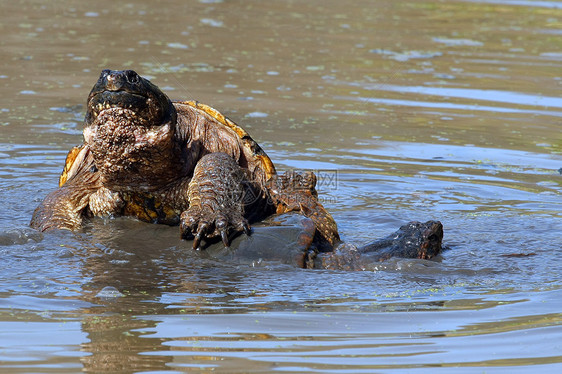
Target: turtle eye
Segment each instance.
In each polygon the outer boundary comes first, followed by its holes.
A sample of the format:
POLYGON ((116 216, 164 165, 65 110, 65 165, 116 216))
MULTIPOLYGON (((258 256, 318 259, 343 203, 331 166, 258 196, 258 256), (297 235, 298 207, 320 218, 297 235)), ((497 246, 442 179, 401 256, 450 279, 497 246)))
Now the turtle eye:
POLYGON ((125 73, 126 78, 129 83, 135 84, 139 83, 140 79, 139 75, 134 71, 132 70, 127 70, 125 73))

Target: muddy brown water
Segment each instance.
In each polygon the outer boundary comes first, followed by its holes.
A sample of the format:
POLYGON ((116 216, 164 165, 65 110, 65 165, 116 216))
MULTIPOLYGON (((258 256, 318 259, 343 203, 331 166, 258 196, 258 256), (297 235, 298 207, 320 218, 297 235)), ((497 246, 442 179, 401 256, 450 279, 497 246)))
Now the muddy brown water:
POLYGON ((554 1, 219 1, 63 1, 49 3, 40 1, 2 2, 0 21, 0 260, 0 373, 146 372, 375 372, 556 372, 562 370, 562 174, 562 98, 562 4, 554 1), (445 243, 452 248, 435 261, 391 260, 368 272, 306 271, 272 263, 260 263, 254 267, 193 256, 185 242, 178 241, 177 228, 139 223, 130 219, 96 220, 81 232, 40 234, 27 227, 37 202, 54 189, 68 149, 80 142, 85 99, 102 68, 131 68, 150 79, 175 99, 196 99, 215 107, 246 128, 281 169, 315 170, 321 176, 320 195, 338 222, 343 239, 358 244, 388 234, 409 220, 441 219, 445 227, 445 243))

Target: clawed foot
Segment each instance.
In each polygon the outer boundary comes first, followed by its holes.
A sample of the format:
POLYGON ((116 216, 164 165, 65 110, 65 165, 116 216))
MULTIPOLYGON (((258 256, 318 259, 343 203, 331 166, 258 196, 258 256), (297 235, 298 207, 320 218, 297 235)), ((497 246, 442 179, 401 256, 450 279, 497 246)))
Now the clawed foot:
POLYGON ((225 247, 230 247, 230 234, 243 232, 247 235, 251 235, 251 229, 246 219, 241 216, 233 217, 221 212, 215 212, 209 208, 191 207, 186 211, 182 213, 181 218, 180 227, 182 238, 187 239, 193 239, 193 249, 200 249, 201 239, 211 239, 220 237, 225 247))
POLYGON ((250 228, 248 222, 245 218, 245 209, 246 173, 229 155, 222 153, 211 153, 201 158, 194 171, 194 175, 188 187, 189 208, 181 214, 180 221, 181 237, 188 239, 193 238, 193 249, 199 249, 202 239, 211 239, 220 237, 225 246, 229 247, 231 234, 243 232, 250 235, 250 228))

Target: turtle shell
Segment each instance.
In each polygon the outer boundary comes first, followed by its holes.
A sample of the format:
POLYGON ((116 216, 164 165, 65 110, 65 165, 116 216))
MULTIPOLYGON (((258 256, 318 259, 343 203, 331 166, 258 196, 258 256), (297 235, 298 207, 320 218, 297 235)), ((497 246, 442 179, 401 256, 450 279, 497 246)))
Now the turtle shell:
POLYGON ((78 168, 83 161, 87 151, 84 145, 73 147, 68 153, 66 158, 64 167, 60 177, 59 178, 59 187, 62 187, 66 182, 69 179, 76 173, 78 168))
POLYGON ((252 174, 253 179, 258 182, 263 186, 276 172, 273 162, 269 157, 251 136, 240 126, 217 110, 205 104, 195 101, 177 101, 173 103, 178 113, 178 122, 190 118, 190 121, 183 126, 194 128, 200 137, 204 139, 205 148, 207 153, 219 151, 230 153, 239 162, 240 166, 249 169, 252 174), (238 138, 238 143, 236 147, 228 137, 228 135, 238 138), (200 119, 193 119, 194 114, 200 119), (202 116, 206 120, 201 120, 202 116))

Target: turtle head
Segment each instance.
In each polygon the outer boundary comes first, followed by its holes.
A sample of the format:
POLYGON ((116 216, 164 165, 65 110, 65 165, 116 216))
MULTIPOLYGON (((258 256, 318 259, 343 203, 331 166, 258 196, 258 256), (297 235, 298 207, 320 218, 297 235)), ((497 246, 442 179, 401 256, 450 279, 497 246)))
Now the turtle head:
POLYGON ((118 71, 106 69, 101 72, 100 77, 92 89, 88 97, 87 106, 87 111, 85 121, 86 127, 94 122, 99 115, 104 111, 110 109, 124 109, 130 111, 130 114, 149 125, 160 125, 175 119, 175 111, 169 98, 156 86, 146 79, 141 77, 134 70, 126 70, 118 71))
POLYGON ((117 190, 136 188, 153 189, 170 182, 185 172, 185 164, 183 160, 181 135, 177 130, 177 113, 170 99, 155 85, 132 70, 114 71, 104 69, 88 96, 84 133, 84 142, 92 152, 96 168, 100 173, 104 185, 117 190))

